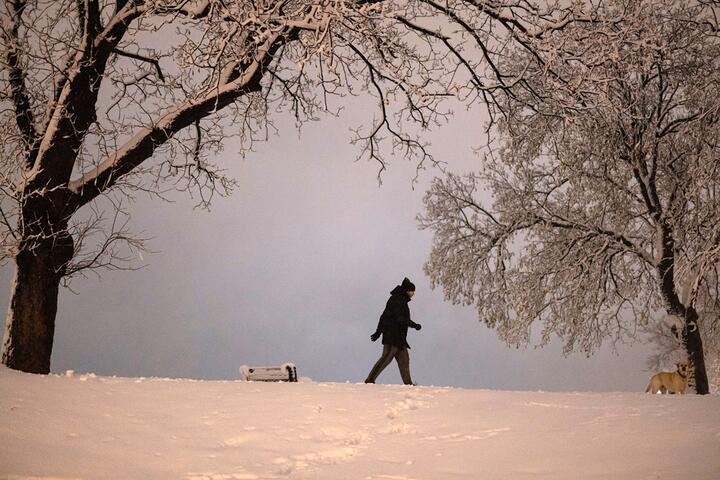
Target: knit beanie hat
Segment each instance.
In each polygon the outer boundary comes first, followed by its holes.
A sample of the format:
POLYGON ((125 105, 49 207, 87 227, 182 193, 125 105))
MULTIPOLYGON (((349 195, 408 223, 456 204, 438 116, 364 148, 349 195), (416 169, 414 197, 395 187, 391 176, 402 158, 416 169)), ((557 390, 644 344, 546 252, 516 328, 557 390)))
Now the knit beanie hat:
POLYGON ((406 277, 405 277, 401 285, 402 289, 407 292, 411 291, 415 292, 415 285, 406 277))

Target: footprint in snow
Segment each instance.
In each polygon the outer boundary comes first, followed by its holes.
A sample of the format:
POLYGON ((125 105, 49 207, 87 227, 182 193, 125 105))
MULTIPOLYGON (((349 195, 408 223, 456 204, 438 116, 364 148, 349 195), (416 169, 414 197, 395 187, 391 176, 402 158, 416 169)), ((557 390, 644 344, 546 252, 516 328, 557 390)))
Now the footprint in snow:
POLYGON ((236 436, 225 439, 222 443, 222 447, 238 447, 248 442, 249 438, 246 436, 236 436))
POLYGON ((442 440, 453 442, 458 442, 487 439, 498 435, 501 433, 509 431, 509 428, 498 428, 496 429, 491 429, 479 431, 475 434, 467 434, 455 433, 438 436, 427 436, 421 439, 431 441, 442 440))
POLYGON ((373 475, 375 476, 371 476, 365 477, 365 480, 416 480, 415 477, 402 476, 390 475, 373 475))
POLYGON ((258 476, 250 473, 221 473, 209 472, 207 473, 190 473, 185 476, 185 480, 256 480, 260 478, 258 476))
POLYGON ((392 420, 398 418, 402 412, 407 411, 416 410, 422 407, 426 407, 428 404, 420 400, 414 396, 410 394, 406 394, 405 399, 394 403, 388 410, 386 413, 387 418, 392 420))
POLYGON ((384 429, 382 433, 391 434, 412 434, 417 433, 417 430, 412 426, 408 424, 402 423, 397 423, 390 425, 390 427, 384 429))
POLYGON ((336 444, 347 445, 359 445, 363 443, 368 439, 369 435, 367 431, 360 430, 356 431, 349 431, 333 427, 328 427, 320 430, 321 434, 321 439, 323 440, 332 442, 336 444))
POLYGON ((340 447, 338 448, 328 449, 316 452, 310 452, 302 454, 293 455, 289 457, 279 457, 272 461, 275 466, 275 473, 282 475, 289 475, 294 472, 304 470, 321 465, 336 465, 350 462, 354 457, 358 455, 358 449, 350 447, 340 447))

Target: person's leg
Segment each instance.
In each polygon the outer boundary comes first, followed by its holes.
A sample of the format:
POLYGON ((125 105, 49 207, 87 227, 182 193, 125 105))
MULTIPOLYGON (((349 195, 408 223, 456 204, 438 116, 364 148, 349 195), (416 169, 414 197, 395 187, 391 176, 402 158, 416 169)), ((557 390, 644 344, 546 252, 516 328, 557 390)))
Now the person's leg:
POLYGON ((383 345, 383 351, 378 361, 376 362, 365 381, 365 383, 374 383, 377 377, 389 364, 395 356, 398 349, 390 345, 383 345))
POLYGON ((403 349, 399 349, 395 355, 396 360, 399 368, 401 377, 405 385, 411 385, 413 384, 410 373, 410 368, 409 353, 407 348, 403 349))

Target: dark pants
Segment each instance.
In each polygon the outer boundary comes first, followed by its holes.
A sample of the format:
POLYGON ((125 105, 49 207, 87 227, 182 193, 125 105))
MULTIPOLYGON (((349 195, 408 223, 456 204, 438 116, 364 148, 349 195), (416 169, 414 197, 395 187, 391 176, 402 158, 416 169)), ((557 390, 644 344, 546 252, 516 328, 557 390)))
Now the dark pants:
POLYGON ((404 384, 408 385, 412 384, 409 365, 409 356, 407 348, 401 348, 390 345, 383 345, 383 351, 381 356, 372 369, 364 383, 374 383, 379 374, 389 365, 393 358, 396 360, 400 371, 400 374, 404 384))

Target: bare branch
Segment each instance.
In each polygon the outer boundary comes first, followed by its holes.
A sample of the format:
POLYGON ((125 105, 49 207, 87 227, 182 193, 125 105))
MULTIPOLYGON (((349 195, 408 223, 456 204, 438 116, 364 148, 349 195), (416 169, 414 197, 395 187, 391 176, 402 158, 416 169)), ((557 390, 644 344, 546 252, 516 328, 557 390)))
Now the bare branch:
POLYGON ((77 209, 91 201, 104 191, 108 190, 121 178, 150 157, 158 146, 164 143, 175 134, 211 112, 219 110, 230 104, 243 95, 260 90, 260 83, 264 71, 274 59, 273 55, 282 45, 285 37, 278 32, 268 37, 260 48, 257 57, 239 77, 196 100, 189 100, 177 106, 168 113, 153 122, 154 128, 145 128, 136 134, 111 157, 105 160, 93 171, 70 183, 69 188, 75 195, 74 208, 77 209))
POLYGON ((25 148, 26 167, 31 167, 39 136, 35 128, 35 121, 26 84, 26 74, 20 62, 19 50, 20 46, 19 31, 21 20, 26 4, 26 0, 13 0, 8 2, 10 7, 11 27, 7 33, 3 28, 3 37, 5 37, 6 50, 5 54, 9 71, 8 78, 11 90, 11 96, 15 110, 15 118, 18 128, 23 136, 25 148))
POLYGON ((142 61, 150 64, 154 66, 158 77, 160 81, 165 82, 165 78, 160 67, 159 61, 142 55, 126 52, 121 50, 117 48, 113 48, 113 53, 129 58, 142 61))

